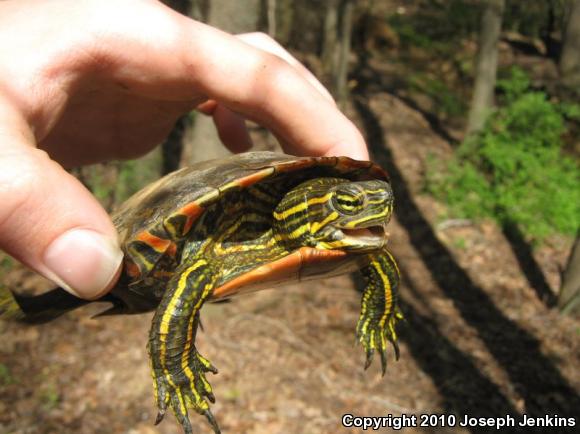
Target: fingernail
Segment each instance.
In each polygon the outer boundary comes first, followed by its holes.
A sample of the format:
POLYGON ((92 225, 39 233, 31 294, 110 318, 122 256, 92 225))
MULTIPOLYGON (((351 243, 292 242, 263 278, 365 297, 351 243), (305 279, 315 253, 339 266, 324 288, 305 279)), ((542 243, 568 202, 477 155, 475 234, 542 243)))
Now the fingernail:
POLYGON ((44 256, 44 265, 48 268, 46 277, 54 281, 73 294, 79 297, 89 299, 95 298, 103 294, 117 275, 121 265, 123 255, 116 241, 94 231, 86 229, 73 229, 66 232, 53 241, 46 250, 44 256))

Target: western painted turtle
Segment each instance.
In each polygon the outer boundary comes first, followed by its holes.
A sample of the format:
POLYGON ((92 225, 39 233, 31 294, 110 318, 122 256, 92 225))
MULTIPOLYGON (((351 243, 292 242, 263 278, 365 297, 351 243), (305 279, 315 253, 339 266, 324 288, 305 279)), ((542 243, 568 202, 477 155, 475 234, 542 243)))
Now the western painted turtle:
MULTIPOLYGON (((397 307, 398 270, 392 255, 386 250, 387 234, 385 230, 393 209, 393 193, 386 173, 374 163, 341 157, 297 157, 267 152, 241 154, 219 160, 207 161, 172 173, 143 189, 123 204, 113 217, 125 255, 123 273, 117 286, 99 301, 110 301, 114 305, 106 314, 130 314, 155 310, 148 343, 155 393, 159 411, 156 423, 161 421, 167 409, 171 408, 186 433, 192 433, 188 408, 206 416, 215 433, 221 432, 208 405, 216 400, 205 374, 218 371, 195 347, 195 338, 204 302, 293 281, 327 277, 360 269, 366 281, 356 334, 366 353, 366 369, 370 364, 376 350, 381 356, 383 375, 385 371, 387 340, 392 343, 398 358, 395 324, 402 316, 397 307)), ((38 296, 26 297, 5 291, 0 293, 0 317, 16 317, 33 322, 46 321, 88 302, 74 297, 60 288, 38 296)))

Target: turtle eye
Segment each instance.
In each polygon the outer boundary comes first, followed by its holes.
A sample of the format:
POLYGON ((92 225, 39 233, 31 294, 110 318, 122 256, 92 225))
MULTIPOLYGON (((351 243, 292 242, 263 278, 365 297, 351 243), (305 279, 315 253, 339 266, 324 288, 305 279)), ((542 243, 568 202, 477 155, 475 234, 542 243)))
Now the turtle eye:
POLYGON ((366 195, 363 190, 356 189, 355 191, 347 190, 337 190, 333 196, 332 203, 336 210, 342 213, 350 215, 356 215, 364 210, 366 203, 366 195))

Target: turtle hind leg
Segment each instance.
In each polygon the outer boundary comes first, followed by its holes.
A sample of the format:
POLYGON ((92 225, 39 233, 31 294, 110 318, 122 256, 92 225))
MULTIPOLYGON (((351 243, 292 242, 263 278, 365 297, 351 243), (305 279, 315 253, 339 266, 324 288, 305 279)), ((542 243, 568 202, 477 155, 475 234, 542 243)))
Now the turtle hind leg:
POLYGON ((217 369, 197 351, 194 343, 199 322, 199 312, 206 299, 211 295, 215 281, 215 275, 204 259, 198 259, 191 263, 182 265, 169 282, 168 287, 153 319, 148 345, 156 398, 159 410, 156 423, 160 423, 169 407, 171 408, 186 434, 192 433, 192 429, 188 416, 188 409, 192 409, 205 416, 216 434, 221 433, 208 404, 215 401, 211 386, 204 376, 208 372, 217 373, 217 369))
POLYGON ((398 307, 398 292, 399 272, 395 261, 389 252, 385 250, 382 254, 376 254, 370 255, 370 264, 360 270, 366 282, 366 287, 362 297, 361 312, 356 331, 357 340, 361 343, 366 354, 365 370, 371 365, 375 352, 379 352, 381 359, 382 375, 386 373, 387 360, 386 353, 387 341, 390 341, 394 349, 396 359, 400 358, 396 332, 396 323, 403 317, 398 307))

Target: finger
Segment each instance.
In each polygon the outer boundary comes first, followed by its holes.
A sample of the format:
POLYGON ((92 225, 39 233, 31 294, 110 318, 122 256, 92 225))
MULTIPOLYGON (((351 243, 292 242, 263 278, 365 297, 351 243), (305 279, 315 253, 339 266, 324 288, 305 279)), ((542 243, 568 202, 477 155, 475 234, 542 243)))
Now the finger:
POLYGON ((285 151, 300 155, 325 155, 338 154, 367 159, 368 153, 362 136, 355 126, 320 92, 294 68, 277 56, 251 46, 230 35, 172 12, 167 12, 162 20, 161 14, 146 13, 145 9, 164 7, 157 3, 141 3, 140 20, 121 20, 127 14, 116 10, 115 17, 107 20, 107 31, 115 27, 114 38, 104 40, 102 31, 97 31, 99 52, 96 58, 101 60, 98 65, 102 69, 106 64, 118 84, 129 91, 155 98, 179 100, 198 98, 200 94, 270 129, 287 143, 285 151))
POLYGON ((214 29, 204 27, 199 38, 211 40, 208 45, 217 49, 204 52, 205 45, 192 48, 192 52, 198 52, 205 61, 197 64, 191 74, 199 76, 199 85, 206 94, 231 109, 269 128, 279 137, 287 152, 300 155, 345 155, 360 159, 368 159, 368 152, 361 134, 351 122, 336 108, 335 104, 320 92, 294 68, 278 57, 246 45, 238 46, 237 41, 214 29), (236 71, 235 80, 231 79, 231 70, 236 71), (238 53, 240 56, 231 56, 224 53, 238 53))
POLYGON ((249 44, 257 48, 270 53, 276 55, 284 60, 293 67, 312 85, 324 96, 330 101, 335 103, 334 99, 330 93, 322 83, 300 62, 285 49, 276 41, 266 34, 258 32, 249 33, 236 35, 236 37, 249 44))
MULTIPOLYGON (((0 225, 0 248, 74 294, 84 298, 95 298, 105 292, 114 282, 120 269, 122 254, 116 242, 115 230, 106 212, 82 185, 43 152, 34 147, 31 132, 14 116, 10 117, 2 116, 3 124, 0 128, 0 225)), ((7 111, 0 107, 0 114, 4 115, 7 111)))
MULTIPOLYGON (((213 99, 198 106, 198 110, 206 114, 212 114, 221 140, 232 152, 244 152, 251 148, 252 144, 243 118, 225 107, 221 106, 216 115, 217 104, 213 99)), ((269 36, 260 32, 252 32, 254 33, 238 34, 236 37, 254 47, 277 56, 284 60, 293 67, 312 85, 325 97, 334 104, 335 102, 331 94, 313 74, 308 69, 277 42, 269 36)))
POLYGON ((209 115, 213 115, 213 113, 217 107, 217 102, 214 100, 208 100, 196 106, 196 110, 204 114, 209 115))
POLYGON ((214 100, 208 100, 196 106, 196 110, 204 114, 212 116, 221 142, 232 152, 237 153, 249 150, 253 144, 243 117, 233 112, 222 105, 220 105, 214 100))
POLYGON ((235 113, 222 105, 218 104, 213 112, 213 119, 221 142, 233 152, 237 153, 249 150, 252 146, 252 142, 243 117, 235 113))

